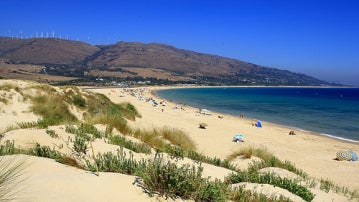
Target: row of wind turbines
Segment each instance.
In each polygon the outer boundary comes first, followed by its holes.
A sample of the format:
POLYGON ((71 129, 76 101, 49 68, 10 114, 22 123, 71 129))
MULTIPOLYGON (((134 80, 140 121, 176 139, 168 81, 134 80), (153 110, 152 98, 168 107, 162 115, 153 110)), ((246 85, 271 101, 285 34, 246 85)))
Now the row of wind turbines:
MULTIPOLYGON (((64 34, 60 33, 56 34, 55 31, 47 32, 37 32, 34 34, 24 34, 22 30, 21 30, 18 32, 13 32, 10 28, 8 31, 8 37, 12 39, 20 39, 39 38, 52 38, 68 40, 81 41, 87 42, 89 43, 92 41, 94 41, 95 40, 88 35, 88 36, 84 38, 74 37, 76 38, 70 37, 69 38, 69 34, 64 34)), ((112 43, 111 42, 113 38, 111 37, 107 37, 107 39, 97 40, 97 44, 110 43, 112 43)))

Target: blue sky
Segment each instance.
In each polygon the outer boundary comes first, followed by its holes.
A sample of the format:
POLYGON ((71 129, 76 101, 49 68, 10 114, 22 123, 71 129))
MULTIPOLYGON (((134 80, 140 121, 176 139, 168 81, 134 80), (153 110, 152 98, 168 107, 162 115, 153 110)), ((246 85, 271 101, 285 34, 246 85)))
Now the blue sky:
POLYGON ((148 43, 153 42, 163 43, 190 50, 233 58, 265 66, 288 70, 309 75, 321 79, 359 86, 359 1, 353 0, 268 0, 208 1, 173 0, 113 1, 105 0, 99 1, 63 0, 59 1, 39 0, 1 0, 0 5, 2 12, 0 12, 0 35, 26 38, 38 36, 52 36, 53 30, 56 37, 68 38, 74 40, 79 40, 93 44, 102 44, 115 43, 119 41, 132 41, 148 43))

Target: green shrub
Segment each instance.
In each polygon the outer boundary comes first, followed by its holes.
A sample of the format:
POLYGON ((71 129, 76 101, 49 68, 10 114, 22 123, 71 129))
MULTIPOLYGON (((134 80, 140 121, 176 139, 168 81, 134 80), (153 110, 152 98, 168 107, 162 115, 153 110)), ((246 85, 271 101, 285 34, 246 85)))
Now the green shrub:
POLYGON ((233 184, 243 182, 248 182, 264 184, 269 184, 285 189, 294 194, 299 196, 305 200, 306 201, 312 201, 315 195, 311 192, 305 187, 298 184, 294 181, 286 178, 282 178, 268 173, 264 174, 260 174, 257 172, 240 171, 235 174, 231 174, 226 178, 226 182, 229 184, 233 184))
POLYGON ((94 163, 89 162, 91 161, 86 161, 87 168, 91 171, 96 171, 97 169, 101 172, 113 172, 127 174, 131 175, 135 174, 138 169, 144 168, 144 161, 139 161, 139 162, 133 159, 133 156, 131 152, 129 158, 126 157, 126 153, 121 150, 115 155, 110 152, 103 154, 98 154, 94 163))
POLYGON ((221 158, 205 156, 194 151, 188 151, 186 156, 191 159, 201 162, 202 162, 214 165, 221 167, 223 167, 232 170, 236 170, 235 166, 229 161, 225 159, 226 160, 219 159, 221 158))
POLYGON ((185 152, 181 147, 177 146, 172 146, 168 144, 165 148, 164 151, 165 152, 173 156, 174 157, 183 159, 185 156, 185 152))
POLYGON ((59 138, 58 134, 55 134, 57 133, 53 130, 46 130, 46 132, 50 137, 55 138, 59 138))
POLYGON ((227 185, 217 180, 212 182, 207 178, 202 178, 203 167, 196 168, 195 166, 183 165, 179 167, 174 163, 168 161, 166 162, 160 157, 158 157, 147 161, 146 167, 139 175, 143 180, 145 187, 149 192, 151 194, 157 193, 173 198, 180 197, 184 199, 193 199, 196 201, 225 201, 227 198, 227 185))
MULTIPOLYGON (((90 141, 92 139, 91 136, 89 136, 86 132, 90 131, 91 130, 93 129, 91 129, 86 127, 80 126, 81 127, 76 127, 71 125, 67 125, 65 130, 67 133, 71 133, 75 135, 75 136, 83 139, 87 141, 90 141)), ((100 136, 100 135, 96 133, 98 132, 99 133, 101 133, 96 130, 96 132, 93 131, 90 132, 93 132, 100 136)))
POLYGON ((97 129, 95 126, 89 124, 83 123, 85 124, 81 124, 78 128, 78 131, 82 131, 80 132, 83 133, 91 134, 95 137, 97 138, 101 138, 103 135, 104 137, 103 133, 102 133, 98 130, 97 129))
POLYGON ((116 172, 133 175, 137 175, 143 179, 143 187, 151 194, 158 193, 165 196, 174 198, 179 197, 186 199, 193 199, 196 201, 225 201, 227 197, 228 186, 219 181, 211 182, 206 178, 202 178, 203 167, 197 168, 194 166, 184 165, 179 167, 174 163, 167 161, 166 163, 161 156, 157 155, 153 159, 137 161, 133 159, 132 152, 128 158, 123 151, 119 151, 117 155, 113 155, 112 153, 98 154, 94 163, 86 161, 87 168, 92 171, 96 171, 96 167, 100 172, 116 172))
POLYGON ((60 159, 62 155, 57 151, 54 149, 49 148, 51 147, 46 146, 42 146, 38 143, 36 143, 35 147, 33 149, 29 150, 29 154, 35 156, 48 158, 55 159, 60 159))
POLYGON ((126 139, 125 137, 121 137, 121 136, 116 135, 114 136, 110 136, 109 139, 109 143, 112 144, 122 146, 135 152, 142 153, 151 153, 151 147, 146 144, 142 143, 136 143, 126 139))
POLYGON ((290 199, 283 196, 282 195, 278 197, 274 196, 268 197, 264 194, 260 193, 258 195, 258 193, 247 190, 246 191, 243 187, 240 187, 230 190, 229 195, 230 195, 229 198, 231 201, 238 202, 293 202, 290 199))
POLYGON ((5 141, 5 144, 1 145, 0 146, 0 156, 6 155, 10 155, 18 153, 17 150, 14 145, 14 141, 10 141, 9 140, 5 141))
POLYGON ((78 136, 76 136, 75 139, 73 146, 74 152, 75 150, 78 154, 82 154, 80 153, 86 154, 87 152, 87 144, 88 144, 87 140, 82 137, 78 136))
POLYGON ((77 129, 75 126, 71 125, 66 125, 65 132, 69 133, 74 134, 76 133, 77 129))

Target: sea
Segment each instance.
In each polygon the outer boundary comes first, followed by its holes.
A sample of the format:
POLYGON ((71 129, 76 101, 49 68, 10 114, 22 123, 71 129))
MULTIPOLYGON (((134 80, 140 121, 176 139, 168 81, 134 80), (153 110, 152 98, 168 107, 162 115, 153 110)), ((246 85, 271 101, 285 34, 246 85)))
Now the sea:
POLYGON ((359 142, 359 88, 299 87, 214 87, 212 88, 181 88, 160 90, 155 93, 161 98, 193 107, 236 116, 243 114, 247 118, 253 119, 274 124, 284 126, 297 130, 308 131, 338 139, 355 142, 359 142))

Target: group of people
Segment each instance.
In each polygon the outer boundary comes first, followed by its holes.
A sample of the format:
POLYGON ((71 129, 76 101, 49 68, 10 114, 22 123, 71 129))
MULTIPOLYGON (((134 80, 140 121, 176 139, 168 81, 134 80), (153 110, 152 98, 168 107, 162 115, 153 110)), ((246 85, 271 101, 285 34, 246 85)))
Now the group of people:
POLYGON ((296 135, 294 131, 295 130, 291 130, 289 133, 289 135, 296 135))

